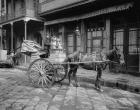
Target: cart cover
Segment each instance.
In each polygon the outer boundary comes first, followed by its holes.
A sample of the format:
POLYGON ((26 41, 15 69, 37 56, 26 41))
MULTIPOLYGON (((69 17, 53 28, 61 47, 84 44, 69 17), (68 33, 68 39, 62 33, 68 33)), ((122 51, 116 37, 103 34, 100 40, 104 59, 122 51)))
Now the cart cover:
POLYGON ((22 44, 21 51, 22 52, 24 53, 29 52, 33 52, 31 53, 35 52, 38 52, 42 49, 40 45, 37 43, 33 41, 29 40, 24 40, 22 44))

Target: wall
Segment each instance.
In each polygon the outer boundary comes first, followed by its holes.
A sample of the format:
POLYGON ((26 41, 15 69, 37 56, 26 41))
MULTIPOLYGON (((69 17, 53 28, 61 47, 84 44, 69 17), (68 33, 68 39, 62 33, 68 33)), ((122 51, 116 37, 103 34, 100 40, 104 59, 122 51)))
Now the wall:
POLYGON ((7 4, 8 8, 7 6, 7 13, 9 16, 9 18, 12 14, 11 6, 11 2, 7 2, 8 6, 7 4))
POLYGON ((35 15, 34 2, 34 0, 26 0, 26 15, 32 17, 36 16, 35 15))
POLYGON ((15 17, 20 17, 23 13, 24 15, 24 8, 21 6, 22 4, 20 0, 16 0, 15 3, 15 17))

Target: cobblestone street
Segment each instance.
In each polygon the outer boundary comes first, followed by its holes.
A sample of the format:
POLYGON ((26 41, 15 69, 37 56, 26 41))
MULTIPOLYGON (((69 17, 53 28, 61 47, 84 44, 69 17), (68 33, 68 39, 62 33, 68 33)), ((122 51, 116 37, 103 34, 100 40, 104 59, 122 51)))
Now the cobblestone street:
POLYGON ((107 88, 109 87, 103 87, 104 91, 105 92, 100 92, 94 89, 94 85, 89 84, 89 87, 71 87, 66 84, 62 83, 62 87, 60 84, 54 84, 50 89, 44 88, 46 89, 39 88, 35 88, 31 85, 29 84, 28 80, 24 71, 21 71, 17 69, 8 69, 10 70, 5 69, 1 69, 0 72, 0 110, 140 110, 140 96, 139 94, 135 94, 130 92, 117 89, 107 88))

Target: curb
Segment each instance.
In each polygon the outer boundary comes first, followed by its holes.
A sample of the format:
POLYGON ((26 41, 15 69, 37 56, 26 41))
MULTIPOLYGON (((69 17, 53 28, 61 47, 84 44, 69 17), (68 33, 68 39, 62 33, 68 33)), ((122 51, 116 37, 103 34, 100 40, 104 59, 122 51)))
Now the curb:
MULTIPOLYGON (((134 86, 136 85, 131 85, 126 82, 117 81, 109 80, 102 79, 101 84, 102 86, 114 88, 121 89, 127 91, 133 92, 139 94, 140 94, 140 87, 134 86)), ((91 84, 93 84, 94 86, 96 79, 94 78, 90 79, 92 78, 86 78, 88 77, 84 78, 86 77, 77 76, 78 81, 81 82, 85 82, 91 84)), ((23 71, 27 71, 29 69, 27 68, 16 67, 14 68, 19 69, 23 71)), ((86 85, 84 84, 81 85, 88 88, 89 85, 87 83, 86 85)))
MULTIPOLYGON (((117 81, 106 80, 102 80, 101 83, 102 86, 115 88, 124 90, 136 93, 140 94, 140 87, 135 86, 133 85, 129 85, 129 84, 117 81)), ((78 81, 85 82, 87 82, 91 84, 94 84, 96 80, 94 77, 94 79, 81 77, 78 76, 78 81)))

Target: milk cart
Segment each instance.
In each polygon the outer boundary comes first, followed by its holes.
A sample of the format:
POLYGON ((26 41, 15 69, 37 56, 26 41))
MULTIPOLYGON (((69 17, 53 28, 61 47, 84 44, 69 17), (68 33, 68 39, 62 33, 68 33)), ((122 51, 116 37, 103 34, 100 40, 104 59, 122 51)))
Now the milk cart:
POLYGON ((66 54, 64 50, 63 52, 63 49, 59 47, 51 49, 46 51, 47 50, 42 50, 41 46, 39 45, 35 42, 28 40, 27 40, 22 43, 21 52, 24 53, 30 53, 31 57, 31 64, 29 66, 27 73, 29 80, 34 86, 39 87, 49 87, 55 82, 59 82, 63 80, 66 76, 66 74, 65 70, 63 66, 64 64, 62 63, 66 57, 66 54), (47 55, 49 51, 49 57, 47 58, 42 58, 46 53, 47 55))

